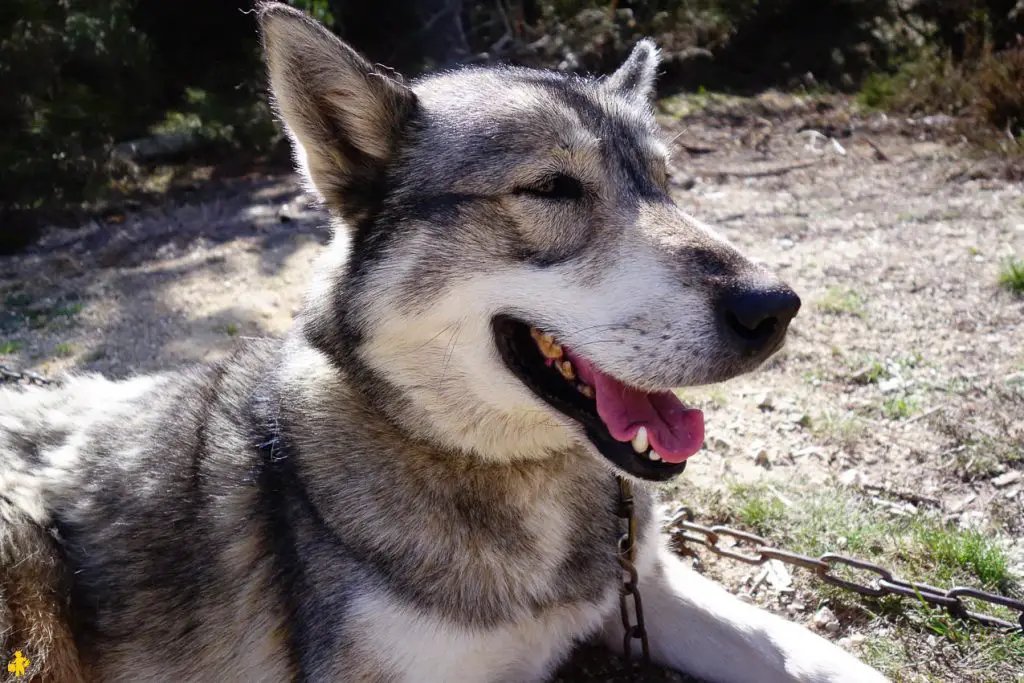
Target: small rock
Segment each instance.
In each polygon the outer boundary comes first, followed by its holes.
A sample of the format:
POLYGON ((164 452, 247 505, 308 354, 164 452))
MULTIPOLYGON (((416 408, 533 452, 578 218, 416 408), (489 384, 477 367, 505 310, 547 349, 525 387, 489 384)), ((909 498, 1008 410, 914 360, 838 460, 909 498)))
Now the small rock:
POLYGON ((891 393, 903 387, 905 383, 900 377, 893 377, 877 383, 879 390, 884 394, 891 393))
POLYGON ((779 246, 784 250, 790 250, 795 246, 795 242, 791 239, 787 238, 783 238, 779 240, 779 246))
POLYGON ((977 493, 972 493, 950 504, 948 509, 953 514, 959 513, 966 509, 967 506, 977 498, 977 493))
POLYGON ((727 440, 719 436, 712 436, 708 441, 708 445, 712 450, 724 453, 732 449, 732 444, 727 440))
POLYGON ((866 636, 859 633, 855 633, 843 638, 838 641, 839 645, 848 649, 854 649, 863 644, 866 640, 866 636))
POLYGON ((781 561, 773 559, 768 562, 766 566, 767 572, 766 578, 771 586, 778 592, 792 592, 792 587, 793 579, 789 570, 781 561))
POLYGON ((827 628, 828 624, 835 622, 838 627, 838 622, 832 610, 827 606, 823 606, 818 609, 813 618, 813 624, 819 628, 827 628))
POLYGON ((992 484, 997 488, 1004 488, 1021 480, 1022 474, 1018 471, 1010 471, 993 479, 992 480, 992 484))
POLYGON ((766 395, 762 397, 758 404, 758 408, 764 412, 773 411, 775 407, 770 395, 766 395))
POLYGON ((769 459, 768 452, 762 449, 757 454, 754 459, 755 465, 762 467, 765 469, 770 469, 772 465, 769 459))
POLYGON ((864 482, 864 476, 858 469, 848 469, 840 474, 838 478, 841 484, 848 487, 861 486, 864 482))
POLYGON ((753 598, 749 594, 745 593, 741 593, 736 597, 742 602, 749 604, 753 604, 754 602, 753 598))
POLYGON ((831 633, 836 633, 841 629, 840 625, 838 621, 831 621, 826 623, 824 629, 825 627, 826 632, 831 633))
POLYGON ((794 601, 787 606, 787 610, 791 613, 796 614, 796 613, 805 611, 806 607, 805 603, 798 601, 794 601))

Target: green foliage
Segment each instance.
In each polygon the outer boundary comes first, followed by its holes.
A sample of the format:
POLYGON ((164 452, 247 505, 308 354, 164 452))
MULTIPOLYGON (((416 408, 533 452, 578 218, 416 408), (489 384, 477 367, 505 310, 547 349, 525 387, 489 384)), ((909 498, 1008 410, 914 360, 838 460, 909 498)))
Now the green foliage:
POLYGON ((1019 36, 1019 18, 1014 13, 1014 2, 1007 0, 962 0, 953 4, 942 0, 924 0, 914 5, 914 13, 926 23, 914 28, 921 38, 887 69, 871 74, 863 80, 858 95, 858 102, 868 109, 891 109, 916 113, 944 113, 969 116, 1001 132, 1008 130, 1016 137, 1024 133, 1024 41, 1019 36))
POLYGON ((0 165, 6 170, 2 191, 9 202, 32 205, 86 194, 99 163, 94 152, 110 140, 112 130, 130 128, 137 113, 121 104, 129 100, 144 102, 150 85, 147 76, 150 55, 147 40, 133 26, 128 15, 133 4, 130 0, 94 0, 90 2, 60 2, 56 0, 6 0, 0 13, 0 89, 6 95, 0 99, 0 165))
MULTIPOLYGON (((1021 133, 1024 122, 1024 47, 1016 43, 1011 0, 919 0, 897 14, 891 0, 656 0, 640 3, 611 3, 606 0, 461 0, 461 17, 449 17, 450 0, 380 0, 372 4, 333 0, 291 0, 291 4, 344 31, 346 38, 376 61, 413 70, 445 57, 501 60, 563 69, 597 72, 614 68, 641 36, 654 37, 665 56, 664 83, 719 90, 770 86, 849 89, 862 82, 861 101, 865 106, 975 113, 994 125, 1021 133)), ((263 153, 280 140, 262 96, 264 79, 251 0, 4 0, 0 5, 0 166, 5 172, 0 188, 0 248, 25 243, 11 232, 30 230, 24 217, 41 208, 68 207, 126 188, 139 169, 111 157, 115 145, 159 132, 185 133, 202 144, 189 154, 263 153)))
POLYGON ((0 343, 0 355, 11 355, 17 353, 23 346, 22 342, 15 340, 7 340, 0 343))
POLYGON ((996 53, 987 51, 978 68, 977 74, 978 106, 981 116, 999 129, 1008 129, 1018 136, 1024 135, 1024 40, 1018 46, 996 53))
POLYGON ((65 341, 54 346, 54 355, 61 357, 68 357, 74 355, 75 351, 73 345, 65 341))
POLYGON ((895 420, 908 418, 912 414, 917 411, 917 403, 913 398, 905 397, 893 397, 885 400, 882 406, 882 415, 888 419, 895 420))
POLYGON ((1024 260, 1012 258, 1007 260, 999 276, 999 284, 1006 289, 1015 294, 1024 295, 1024 260))
POLYGON ((197 125, 218 140, 230 139, 237 145, 267 136, 271 126, 269 112, 253 112, 262 78, 256 36, 247 1, 211 3, 198 0, 177 0, 171 4, 157 0, 6 0, 0 7, 0 136, 0 165, 5 171, 0 201, 10 211, 72 205, 102 193, 117 170, 109 155, 114 143, 146 135, 152 125, 174 120, 174 111, 181 111, 187 125, 197 125), (219 95, 198 102, 193 95, 205 90, 219 95), (200 115, 200 124, 186 117, 200 115))

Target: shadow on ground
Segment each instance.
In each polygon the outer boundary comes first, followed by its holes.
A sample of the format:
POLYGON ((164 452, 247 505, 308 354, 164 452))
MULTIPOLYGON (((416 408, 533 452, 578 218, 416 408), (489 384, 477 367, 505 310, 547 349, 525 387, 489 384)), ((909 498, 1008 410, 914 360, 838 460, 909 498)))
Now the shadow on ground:
POLYGON ((92 221, 74 230, 52 227, 34 246, 18 255, 0 258, 0 352, 3 363, 53 374, 68 370, 101 372, 112 377, 169 369, 190 362, 209 362, 229 353, 239 337, 279 336, 287 331, 308 280, 309 265, 329 239, 327 216, 309 202, 291 175, 233 180, 217 186, 192 202, 92 221))

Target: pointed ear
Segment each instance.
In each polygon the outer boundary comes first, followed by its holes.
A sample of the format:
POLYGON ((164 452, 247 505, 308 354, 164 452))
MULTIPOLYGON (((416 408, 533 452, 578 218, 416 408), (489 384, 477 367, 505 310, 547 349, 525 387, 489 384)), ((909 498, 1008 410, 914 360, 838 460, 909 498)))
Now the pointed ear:
POLYGON ((608 88, 627 98, 642 101, 648 100, 653 94, 657 69, 660 62, 659 52, 655 43, 649 39, 644 39, 637 43, 627 60, 607 79, 606 84, 608 88))
POLYGON ((263 46, 275 105, 292 141, 299 170, 329 207, 348 219, 357 220, 369 209, 388 163, 397 148, 404 126, 416 109, 416 96, 394 75, 373 65, 320 24, 299 11, 278 2, 260 5, 259 15, 263 46))

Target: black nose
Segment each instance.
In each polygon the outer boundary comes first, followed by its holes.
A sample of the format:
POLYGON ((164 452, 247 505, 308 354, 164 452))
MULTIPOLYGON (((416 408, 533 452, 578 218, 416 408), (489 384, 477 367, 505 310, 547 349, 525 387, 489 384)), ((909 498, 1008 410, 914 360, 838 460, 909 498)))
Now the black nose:
POLYGON ((720 309, 726 333, 734 343, 751 356, 764 351, 773 351, 786 332, 787 326, 799 310, 801 302, 797 294, 785 286, 776 288, 760 290, 748 289, 732 291, 720 300, 720 309))

